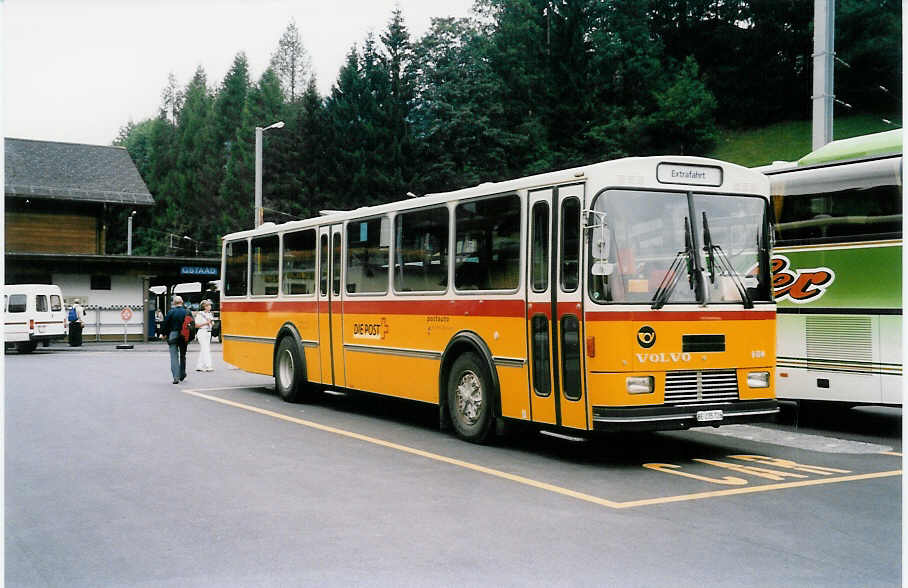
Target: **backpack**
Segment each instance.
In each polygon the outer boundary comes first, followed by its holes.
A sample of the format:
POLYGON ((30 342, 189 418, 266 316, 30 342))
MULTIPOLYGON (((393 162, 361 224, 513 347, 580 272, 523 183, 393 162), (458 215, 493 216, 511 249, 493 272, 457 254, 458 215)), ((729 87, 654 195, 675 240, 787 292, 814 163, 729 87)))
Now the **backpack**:
POLYGON ((71 307, 68 314, 68 318, 67 316, 69 322, 74 322, 78 321, 78 315, 76 310, 75 307, 71 307))
POLYGON ((196 338, 197 327, 195 326, 195 322, 190 311, 186 311, 186 314, 183 320, 181 331, 181 336, 183 337, 187 344, 196 338))

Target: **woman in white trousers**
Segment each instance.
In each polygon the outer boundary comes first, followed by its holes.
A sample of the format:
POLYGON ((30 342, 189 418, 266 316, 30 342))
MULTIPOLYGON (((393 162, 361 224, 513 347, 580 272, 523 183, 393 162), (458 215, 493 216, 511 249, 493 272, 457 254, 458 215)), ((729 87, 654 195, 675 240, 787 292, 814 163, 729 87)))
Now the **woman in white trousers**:
POLYGON ((212 329, 214 322, 213 315, 211 312, 211 302, 208 300, 203 300, 200 305, 202 309, 197 314, 195 320, 198 329, 196 337, 200 345, 200 351, 197 364, 196 371, 208 372, 213 371, 210 347, 212 329))

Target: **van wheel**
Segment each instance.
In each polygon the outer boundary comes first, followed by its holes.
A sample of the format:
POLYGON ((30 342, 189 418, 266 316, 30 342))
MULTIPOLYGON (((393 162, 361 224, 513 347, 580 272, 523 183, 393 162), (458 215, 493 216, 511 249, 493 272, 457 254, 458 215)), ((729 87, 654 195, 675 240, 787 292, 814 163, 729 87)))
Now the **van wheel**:
POLYGON ((457 358, 452 365, 448 380, 447 393, 448 408, 453 426, 458 436, 465 440, 482 444, 488 440, 492 431, 493 420, 491 416, 491 380, 487 373, 487 369, 474 353, 465 353, 457 358))
POLYGON ((18 352, 24 354, 31 353, 36 350, 38 344, 35 340, 30 342, 24 342, 17 344, 17 348, 18 352))
POLYGON ((299 350, 292 337, 287 336, 280 340, 274 359, 273 371, 275 379, 275 388, 283 400, 296 403, 304 400, 310 391, 310 385, 305 380, 303 363, 299 350))

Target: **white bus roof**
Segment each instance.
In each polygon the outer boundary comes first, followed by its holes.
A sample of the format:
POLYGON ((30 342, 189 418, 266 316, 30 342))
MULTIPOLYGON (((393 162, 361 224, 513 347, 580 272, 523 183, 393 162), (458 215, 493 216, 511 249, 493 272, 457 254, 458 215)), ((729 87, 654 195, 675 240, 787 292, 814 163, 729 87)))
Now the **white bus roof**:
POLYGON ((450 201, 588 181, 593 181, 600 187, 630 187, 638 189, 652 189, 695 190, 700 192, 757 194, 769 196, 769 179, 761 173, 739 165, 707 158, 686 156, 651 156, 618 159, 574 168, 497 182, 488 182, 455 191, 426 195, 373 206, 343 211, 325 211, 325 215, 280 224, 266 223, 257 228, 225 235, 222 239, 229 240, 300 228, 338 224, 349 219, 375 216, 389 212, 420 208, 450 201), (657 171, 660 164, 675 164, 685 166, 699 166, 721 168, 721 185, 705 185, 658 182, 657 171))

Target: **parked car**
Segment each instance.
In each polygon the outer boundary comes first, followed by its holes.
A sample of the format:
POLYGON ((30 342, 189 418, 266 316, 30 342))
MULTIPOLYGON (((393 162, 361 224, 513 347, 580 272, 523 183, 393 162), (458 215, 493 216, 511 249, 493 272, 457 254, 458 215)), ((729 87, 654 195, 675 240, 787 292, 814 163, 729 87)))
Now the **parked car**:
POLYGON ((68 331, 67 313, 63 303, 63 295, 59 286, 45 284, 4 285, 4 321, 6 349, 16 348, 20 353, 29 353, 35 350, 39 343, 49 344, 51 340, 61 340, 66 338, 68 331))

